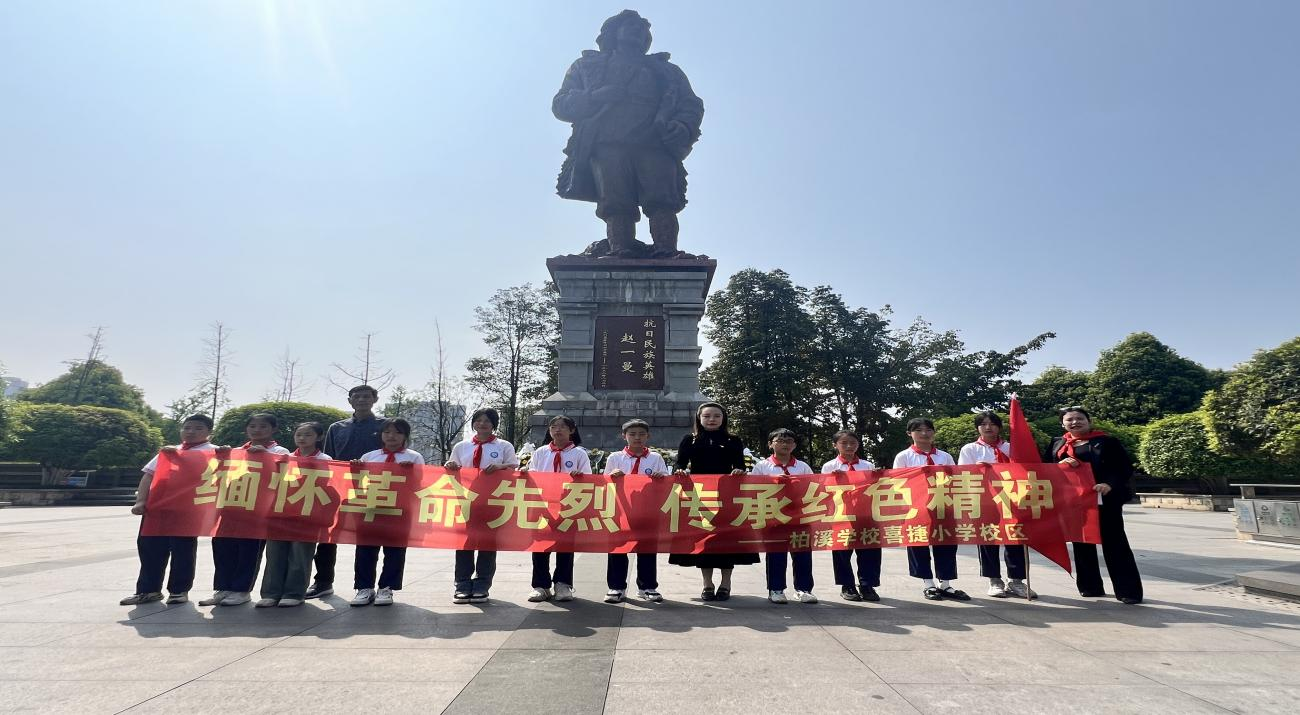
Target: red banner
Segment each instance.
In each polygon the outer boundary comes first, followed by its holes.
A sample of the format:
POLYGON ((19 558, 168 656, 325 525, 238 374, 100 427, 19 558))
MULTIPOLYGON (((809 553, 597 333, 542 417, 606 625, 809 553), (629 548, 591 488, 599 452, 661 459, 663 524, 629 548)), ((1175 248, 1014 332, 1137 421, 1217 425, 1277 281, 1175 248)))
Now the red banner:
POLYGON ((375 463, 356 469, 349 463, 232 450, 220 452, 162 453, 149 496, 143 527, 144 535, 213 536, 416 547, 535 551, 695 553, 793 551, 947 544, 1006 544, 1058 549, 1069 541, 1101 542, 1091 471, 1048 464, 908 468, 786 478, 701 475, 657 478, 499 471, 483 474, 468 468, 455 473, 437 467, 375 463))

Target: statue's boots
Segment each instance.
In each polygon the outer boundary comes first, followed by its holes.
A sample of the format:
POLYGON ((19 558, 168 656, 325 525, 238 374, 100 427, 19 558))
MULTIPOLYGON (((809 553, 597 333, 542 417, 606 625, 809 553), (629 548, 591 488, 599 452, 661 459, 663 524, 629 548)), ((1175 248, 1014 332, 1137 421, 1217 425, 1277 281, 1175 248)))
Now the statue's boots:
POLYGON ((641 247, 635 239, 635 217, 615 216, 606 219, 607 229, 607 238, 610 250, 609 256, 624 257, 642 255, 641 247))
POLYGON ((678 241, 679 225, 676 213, 670 212, 657 212, 649 216, 649 228, 654 246, 651 254, 655 257, 673 257, 680 254, 677 247, 678 241))

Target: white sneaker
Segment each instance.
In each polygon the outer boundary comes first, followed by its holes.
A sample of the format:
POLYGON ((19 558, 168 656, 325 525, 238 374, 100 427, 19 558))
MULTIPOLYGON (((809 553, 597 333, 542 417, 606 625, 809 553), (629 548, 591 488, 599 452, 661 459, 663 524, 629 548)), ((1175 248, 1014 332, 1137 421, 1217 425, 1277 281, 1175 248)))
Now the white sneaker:
POLYGON ((769 602, 776 604, 784 604, 788 603, 784 590, 769 590, 769 602))
POLYGON ((384 587, 380 587, 376 593, 374 599, 374 605, 379 606, 391 606, 394 602, 393 588, 384 587))
POLYGON ((557 582, 555 585, 555 600, 560 602, 573 601, 575 593, 573 588, 571 585, 557 582))
POLYGON ((810 591, 800 591, 796 590, 796 599, 801 603, 810 604, 814 604, 818 603, 818 598, 810 591))
POLYGON ((227 591, 215 591, 211 597, 198 601, 198 606, 215 606, 220 604, 222 600, 228 596, 233 592, 227 591))
POLYGON ((254 604, 255 608, 270 608, 275 607, 279 604, 279 599, 269 598, 264 598, 259 600, 254 604))
POLYGON ((531 590, 527 600, 530 602, 541 602, 550 600, 553 596, 549 588, 536 587, 531 590))
POLYGON ((639 591, 638 595, 640 598, 650 602, 657 603, 661 602, 664 600, 662 595, 655 589, 647 589, 639 591))
POLYGON ((611 589, 607 591, 604 600, 605 602, 613 604, 622 602, 625 597, 625 591, 618 589, 611 589))
POLYGON ((221 606, 236 606, 251 602, 251 593, 247 592, 231 592, 219 602, 221 606))
POLYGON ((300 606, 303 604, 303 600, 291 598, 284 598, 279 601, 278 606, 280 608, 288 608, 300 606))
POLYGON ((1006 598, 1009 594, 1006 589, 1005 585, 1001 579, 991 579, 987 592, 987 596, 998 598, 1006 598))
POLYGON ((173 593, 167 598, 165 603, 169 605, 183 604, 188 602, 188 592, 181 592, 177 593, 173 593))
POLYGON ((375 598, 375 593, 374 589, 360 589, 350 602, 350 606, 357 607, 367 606, 374 602, 375 598))
POLYGON ((1033 591, 1022 581, 1012 580, 1007 584, 1006 591, 1008 595, 1031 600, 1037 598, 1037 594, 1033 591))

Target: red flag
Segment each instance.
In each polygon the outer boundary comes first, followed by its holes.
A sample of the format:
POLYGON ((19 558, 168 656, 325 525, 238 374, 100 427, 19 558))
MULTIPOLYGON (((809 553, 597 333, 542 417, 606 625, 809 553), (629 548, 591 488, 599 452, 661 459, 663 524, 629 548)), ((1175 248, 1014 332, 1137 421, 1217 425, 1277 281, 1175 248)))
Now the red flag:
MULTIPOLYGON (((1042 463, 1041 456, 1017 396, 1013 394, 1010 401, 1009 411, 1010 433, 1009 439, 1012 463, 1035 464, 1042 463)), ((1070 555, 1064 541, 1041 541, 1031 547, 1068 572, 1072 574, 1070 555)))
POLYGON ((1009 439, 1010 445, 1010 457, 1013 462, 1022 463, 1042 463, 1041 457, 1029 426, 1026 420, 1017 396, 1012 394, 1009 411, 1010 433, 1009 439))

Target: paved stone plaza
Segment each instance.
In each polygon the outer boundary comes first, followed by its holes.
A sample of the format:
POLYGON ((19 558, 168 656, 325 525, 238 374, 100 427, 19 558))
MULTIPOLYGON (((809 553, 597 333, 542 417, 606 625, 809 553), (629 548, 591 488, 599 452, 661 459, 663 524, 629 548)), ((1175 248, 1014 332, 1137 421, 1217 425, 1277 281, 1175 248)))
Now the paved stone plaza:
MULTIPOLYGON (((565 713, 951 712, 978 713, 1296 712, 1300 697, 1300 606, 1248 596, 1222 583, 1236 572, 1300 564, 1300 551, 1237 542, 1227 514, 1128 509, 1129 531, 1146 583, 1147 605, 1129 608, 1111 599, 1080 600, 1065 572, 1036 558, 1030 575, 1041 599, 1034 603, 986 599, 972 548, 962 548, 959 585, 976 597, 971 603, 925 602, 900 550, 887 551, 880 604, 846 604, 832 583, 829 555, 816 556, 819 605, 769 605, 763 597, 762 567, 739 568, 733 600, 719 605, 700 603, 697 572, 659 563, 664 604, 603 604, 605 557, 577 557, 578 602, 529 605, 527 554, 503 554, 491 605, 452 605, 450 552, 412 550, 398 604, 390 608, 349 608, 350 588, 327 601, 292 610, 174 606, 119 607, 116 601, 134 590, 136 519, 123 507, 0 509, 0 710, 7 712, 334 712, 565 713)), ((200 544, 199 584, 211 582, 210 552, 200 544)), ((340 552, 340 575, 350 573, 351 547, 340 552)))

